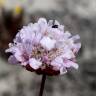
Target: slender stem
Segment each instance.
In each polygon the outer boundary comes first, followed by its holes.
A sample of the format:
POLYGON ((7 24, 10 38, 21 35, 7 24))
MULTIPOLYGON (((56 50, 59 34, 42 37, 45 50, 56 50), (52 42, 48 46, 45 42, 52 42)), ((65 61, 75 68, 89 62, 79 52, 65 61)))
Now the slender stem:
POLYGON ((46 75, 44 74, 43 73, 41 85, 40 89, 39 96, 43 96, 44 87, 46 78, 46 75))

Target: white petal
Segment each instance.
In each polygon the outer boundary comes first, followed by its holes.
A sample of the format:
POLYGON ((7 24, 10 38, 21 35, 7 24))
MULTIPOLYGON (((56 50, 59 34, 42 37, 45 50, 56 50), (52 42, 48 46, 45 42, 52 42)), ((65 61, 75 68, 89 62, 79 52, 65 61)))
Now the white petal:
POLYGON ((78 67, 78 64, 71 61, 67 63, 71 64, 69 65, 72 67, 76 69, 78 69, 79 65, 78 67))
POLYGON ((24 26, 20 31, 19 33, 18 32, 16 36, 18 37, 18 34, 20 37, 23 41, 28 40, 32 41, 34 38, 35 34, 33 30, 34 28, 34 26, 33 26, 27 25, 29 26, 24 26))
POLYGON ((72 61, 68 60, 64 62, 66 63, 63 64, 63 66, 68 68, 72 67, 76 69, 78 69, 78 67, 79 67, 77 63, 76 63, 72 61))
POLYGON ((55 24, 53 25, 58 25, 59 27, 60 23, 56 20, 55 19, 55 24))
POLYGON ((29 60, 29 64, 33 69, 37 69, 41 67, 42 63, 34 58, 32 58, 29 60))
POLYGON ((53 20, 49 20, 48 25, 49 26, 51 26, 51 28, 53 24, 53 20))
POLYGON ((81 47, 81 43, 77 43, 75 44, 74 44, 73 48, 72 48, 74 53, 78 53, 78 52, 81 47))
POLYGON ((73 62, 72 65, 73 68, 78 69, 79 67, 79 65, 78 64, 73 62))
POLYGON ((23 62, 24 61, 24 57, 23 59, 21 52, 16 52, 14 55, 15 57, 18 61, 23 62))
POLYGON ((60 31, 64 32, 64 26, 62 25, 60 25, 59 28, 60 31))
POLYGON ((42 37, 42 34, 41 33, 37 33, 33 41, 35 45, 39 43, 42 37))
POLYGON ((63 59, 60 57, 56 57, 55 59, 55 63, 56 62, 59 64, 63 64, 63 59))
POLYGON ((40 29, 39 31, 42 33, 44 33, 46 31, 47 27, 47 22, 45 18, 40 18, 38 21, 38 22, 40 29))
POLYGON ((63 67, 63 59, 59 57, 56 57, 51 63, 51 64, 55 70, 60 70, 61 67, 63 67))
POLYGON ((47 30, 49 34, 48 35, 48 36, 53 38, 54 39, 58 41, 60 39, 61 39, 64 33, 65 32, 58 30, 60 29, 54 28, 50 28, 47 30))
POLYGON ((78 35, 76 35, 71 38, 75 41, 80 39, 80 36, 78 35))
POLYGON ((67 58, 68 59, 75 58, 75 56, 71 50, 65 50, 65 52, 59 57, 67 58))
POLYGON ((50 50, 54 48, 56 43, 56 40, 50 39, 50 38, 46 36, 44 37, 43 37, 41 41, 40 40, 40 44, 43 45, 41 46, 48 50, 50 50))
POLYGON ((71 34, 69 31, 65 31, 64 36, 64 38, 68 38, 72 35, 71 34))
POLYGON ((66 73, 67 73, 67 69, 65 67, 61 67, 60 70, 60 74, 62 75, 66 73))
POLYGON ((40 18, 38 21, 39 24, 47 24, 47 22, 45 18, 40 18))
POLYGON ((75 48, 80 49, 81 47, 81 43, 76 43, 75 46, 76 44, 75 48))

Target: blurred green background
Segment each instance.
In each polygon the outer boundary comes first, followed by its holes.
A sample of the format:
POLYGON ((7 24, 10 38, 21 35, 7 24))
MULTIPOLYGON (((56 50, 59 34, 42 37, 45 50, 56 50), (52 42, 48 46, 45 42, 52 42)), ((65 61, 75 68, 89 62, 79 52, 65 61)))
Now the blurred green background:
POLYGON ((60 23, 65 25, 65 30, 69 30, 72 34, 79 34, 81 38, 82 46, 82 47, 77 58, 77 61, 79 65, 80 66, 78 71, 72 70, 66 74, 62 76, 59 76, 47 77, 44 94, 44 96, 96 96, 96 0, 0 0, 0 96, 38 96, 41 80, 41 76, 38 75, 27 71, 21 67, 16 65, 8 64, 7 60, 9 55, 4 53, 5 49, 8 48, 8 43, 11 42, 17 32, 21 29, 23 25, 27 25, 29 22, 33 22, 37 21, 39 17, 44 17, 48 20, 51 19, 55 19, 59 21, 60 23))

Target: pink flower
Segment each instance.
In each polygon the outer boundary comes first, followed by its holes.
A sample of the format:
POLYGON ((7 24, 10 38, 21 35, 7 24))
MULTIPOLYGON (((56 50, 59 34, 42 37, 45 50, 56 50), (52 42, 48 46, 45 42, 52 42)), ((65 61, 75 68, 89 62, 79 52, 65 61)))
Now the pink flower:
POLYGON ((67 72, 67 68, 73 68, 78 69, 78 64, 74 61, 76 61, 76 55, 78 52, 81 46, 81 44, 79 41, 80 37, 79 35, 73 36, 72 36, 70 32, 66 31, 64 31, 64 26, 59 24, 59 22, 55 20, 54 24, 53 25, 53 20, 49 20, 48 24, 45 18, 40 18, 37 23, 32 24, 31 22, 28 26, 24 26, 17 34, 15 38, 12 43, 9 44, 9 48, 5 51, 13 54, 9 57, 9 62, 14 64, 17 63, 23 66, 28 70, 30 71, 34 71, 38 73, 45 73, 48 75, 56 75, 60 73, 60 74, 64 74, 67 72))

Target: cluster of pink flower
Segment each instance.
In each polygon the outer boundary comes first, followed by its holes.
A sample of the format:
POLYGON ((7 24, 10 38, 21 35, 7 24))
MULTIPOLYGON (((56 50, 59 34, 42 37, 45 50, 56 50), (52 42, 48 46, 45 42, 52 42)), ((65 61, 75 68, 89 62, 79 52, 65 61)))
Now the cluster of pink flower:
POLYGON ((81 44, 79 41, 80 37, 78 36, 80 35, 72 36, 70 32, 66 31, 64 31, 64 26, 59 24, 59 22, 55 20, 56 21, 50 20, 49 20, 48 24, 45 18, 40 18, 37 23, 31 23, 27 26, 24 26, 17 34, 15 38, 12 43, 9 44, 9 48, 5 51, 13 54, 9 57, 9 62, 15 64, 19 64, 23 66, 28 70, 30 71, 34 71, 38 73, 38 74, 42 74, 44 73, 48 75, 55 75, 62 74, 66 73, 68 68, 72 67, 76 69, 78 69, 78 65, 75 61, 76 55, 78 52, 81 46, 81 44))

